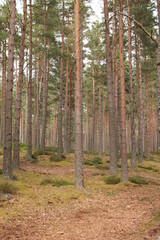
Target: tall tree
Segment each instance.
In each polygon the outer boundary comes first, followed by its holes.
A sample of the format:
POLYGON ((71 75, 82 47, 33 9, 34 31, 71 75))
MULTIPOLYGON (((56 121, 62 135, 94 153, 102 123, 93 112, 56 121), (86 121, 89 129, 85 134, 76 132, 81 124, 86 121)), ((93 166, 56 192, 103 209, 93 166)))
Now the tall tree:
POLYGON ((117 141, 116 136, 115 117, 114 99, 113 90, 113 86, 112 67, 111 46, 110 45, 109 24, 108 3, 108 1, 106 0, 104 0, 104 6, 105 20, 105 24, 106 32, 105 30, 106 36, 106 51, 107 71, 107 86, 108 94, 109 114, 109 135, 110 143, 109 141, 110 147, 109 151, 110 153, 110 170, 112 174, 118 174, 118 169, 117 164, 118 160, 117 141))
MULTIPOLYGON (((125 103, 125 88, 124 69, 124 65, 123 46, 123 18, 122 14, 119 14, 119 49, 120 67, 120 83, 121 101, 120 99, 121 107, 121 179, 124 183, 124 181, 128 181, 128 175, 127 162, 127 158, 126 139, 126 128, 125 103)), ((123 12, 123 1, 121 0, 119 0, 119 8, 120 12, 123 12)))
MULTIPOLYGON (((130 97, 130 109, 131 127, 131 152, 132 150, 131 166, 134 170, 136 166, 136 142, 135 125, 134 108, 134 99, 133 86, 132 69, 132 45, 131 28, 131 22, 130 18, 126 19, 128 20, 128 45, 129 63, 129 79, 130 97)), ((127 0, 127 12, 129 16, 130 14, 129 0, 127 0)))
POLYGON ((13 80, 14 60, 14 53, 15 33, 15 19, 16 5, 16 1, 14 0, 10 0, 10 22, 9 26, 10 30, 9 32, 8 57, 8 71, 6 87, 6 97, 5 112, 5 128, 4 143, 4 147, 3 166, 3 177, 8 179, 12 179, 13 178, 12 173, 12 100, 13 84, 13 80))
POLYGON ((79 189, 83 189, 84 187, 83 165, 83 151, 82 132, 82 126, 81 128, 82 122, 81 124, 82 118, 82 105, 81 107, 82 102, 81 97, 82 97, 81 92, 81 63, 80 56, 81 58, 80 43, 80 15, 79 17, 80 11, 80 0, 75 0, 74 3, 74 22, 75 46, 75 186, 79 189))
POLYGON ((63 63, 64 59, 63 61, 64 53, 64 30, 65 26, 64 17, 64 0, 63 1, 63 8, 62 25, 62 39, 61 56, 61 60, 60 77, 60 88, 59 103, 58 120, 58 150, 57 154, 60 159, 62 158, 63 145, 62 138, 62 117, 63 119, 62 113, 63 97, 63 69, 64 61, 63 63))
POLYGON ((27 146, 28 144, 26 159, 28 160, 32 160, 32 0, 30 0, 30 11, 29 28, 29 74, 28 91, 28 110, 27 133, 27 146))
POLYGON ((23 78, 23 74, 24 56, 25 42, 25 38, 27 22, 27 4, 26 0, 23 0, 23 21, 22 32, 20 49, 20 53, 19 70, 19 78, 17 83, 16 102, 15 123, 14 142, 13 162, 14 169, 15 168, 19 168, 20 164, 19 159, 19 149, 20 131, 20 124, 21 108, 22 90, 23 78))
POLYGON ((157 4, 158 16, 158 22, 159 30, 157 42, 158 42, 157 55, 157 135, 158 149, 159 153, 160 151, 160 0, 157 0, 157 4))

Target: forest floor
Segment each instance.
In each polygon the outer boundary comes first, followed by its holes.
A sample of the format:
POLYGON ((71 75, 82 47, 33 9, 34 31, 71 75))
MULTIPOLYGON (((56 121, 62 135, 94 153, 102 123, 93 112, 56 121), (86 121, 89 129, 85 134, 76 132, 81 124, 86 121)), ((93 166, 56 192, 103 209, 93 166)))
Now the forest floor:
MULTIPOLYGON (((134 173, 129 167, 129 176, 141 176, 148 181, 147 185, 134 184, 130 182, 113 185, 109 185, 104 182, 106 175, 109 175, 108 166, 108 156, 103 156, 101 165, 96 164, 91 166, 86 165, 98 156, 85 154, 85 160, 84 171, 86 192, 77 191, 74 186, 74 154, 67 154, 63 162, 50 162, 50 155, 42 155, 38 157, 38 162, 34 163, 27 162, 23 158, 25 151, 21 153, 21 170, 13 172, 17 179, 11 184, 16 187, 17 192, 13 194, 7 200, 0 190, 0 239, 5 240, 9 239, 32 240, 123 240, 158 240, 160 236, 160 155, 153 154, 150 161, 145 160, 143 165, 138 167, 134 173)), ((5 183, 0 175, 0 187, 5 183)), ((2 168, 2 155, 0 158, 0 168, 2 168)))

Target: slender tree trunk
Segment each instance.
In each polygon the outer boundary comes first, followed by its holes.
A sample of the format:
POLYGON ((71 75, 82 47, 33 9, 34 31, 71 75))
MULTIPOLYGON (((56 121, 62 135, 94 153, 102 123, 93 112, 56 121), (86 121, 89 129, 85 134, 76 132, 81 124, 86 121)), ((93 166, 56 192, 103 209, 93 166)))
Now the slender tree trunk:
MULTIPOLYGON (((33 135, 34 133, 33 138, 33 145, 35 149, 36 147, 36 123, 37 119, 36 121, 37 117, 37 55, 35 51, 35 71, 34 86, 34 128, 33 135)), ((37 39, 36 41, 36 46, 37 44, 37 39)))
POLYGON ((144 132, 143 129, 144 125, 143 120, 143 108, 142 91, 142 84, 141 67, 141 59, 140 42, 139 36, 137 36, 138 48, 138 70, 137 83, 137 87, 138 95, 137 93, 138 99, 138 142, 139 158, 139 163, 142 163, 143 161, 143 143, 143 136, 144 132))
POLYGON ((62 158, 63 147, 62 138, 62 117, 63 119, 62 113, 63 97, 63 65, 64 49, 64 29, 65 25, 64 20, 64 0, 63 1, 63 10, 62 27, 62 39, 61 56, 61 62, 60 79, 60 88, 59 105, 58 122, 58 150, 57 154, 60 159, 62 158))
POLYGON ((46 76, 47 78, 46 74, 47 76, 46 69, 46 5, 45 3, 45 7, 44 22, 44 47, 43 64, 43 99, 42 116, 42 130, 41 145, 41 149, 44 153, 45 151, 45 145, 46 129, 46 123, 47 107, 47 81, 46 76))
POLYGON ((156 83, 157 91, 157 149, 160 153, 160 0, 157 0, 157 4, 158 16, 159 32, 159 35, 157 39, 158 43, 157 54, 157 85, 156 83))
POLYGON ((91 143, 91 150, 94 151, 95 147, 95 77, 94 62, 94 58, 93 60, 93 67, 92 72, 93 76, 92 74, 93 80, 93 92, 92 107, 92 130, 91 134, 92 132, 91 143))
MULTIPOLYGON (((119 18, 119 49, 120 67, 120 82, 121 100, 121 181, 126 182, 124 181, 128 181, 127 157, 126 144, 126 122, 125 103, 125 87, 124 70, 124 66, 123 47, 123 17, 120 13, 119 18)), ((123 1, 121 0, 119 0, 119 8, 120 12, 123 12, 123 1)))
POLYGON ((26 90, 25 95, 26 93, 25 100, 25 144, 27 144, 27 136, 28 122, 28 56, 26 56, 27 67, 26 68, 26 90))
POLYGON ((1 113, 1 133, 0 146, 4 146, 4 140, 5 124, 5 106, 6 90, 6 36, 7 38, 6 33, 7 29, 6 28, 8 26, 5 26, 5 38, 4 42, 3 51, 3 65, 2 86, 2 92, 1 113))
MULTIPOLYGON (((131 27, 131 22, 129 18, 128 19, 128 38, 129 44, 128 48, 129 60, 129 78, 130 96, 130 109, 131 127, 131 149, 132 155, 131 162, 131 166, 134 170, 136 167, 136 140, 135 127, 134 110, 134 98, 133 87, 132 70, 132 48, 131 27)), ((127 5, 128 15, 130 15, 129 0, 127 0, 127 5)))
POLYGON ((20 52, 19 71, 19 78, 17 84, 16 101, 15 124, 14 143, 13 160, 13 164, 14 168, 19 169, 20 165, 20 159, 19 161, 20 155, 19 151, 20 133, 20 126, 21 108, 22 94, 23 78, 23 74, 24 56, 25 42, 25 38, 27 22, 27 4, 26 0, 24 0, 23 3, 23 12, 24 16, 22 30, 21 43, 20 48, 20 52))
POLYGON ((8 58, 8 72, 6 88, 6 97, 5 112, 5 128, 4 143, 4 147, 3 166, 3 177, 7 179, 11 179, 13 178, 12 173, 12 102, 13 84, 13 80, 14 60, 14 48, 15 28, 15 19, 16 5, 16 1, 14 0, 10 0, 10 29, 9 33, 8 58))
POLYGON ((26 159, 28 160, 32 160, 32 0, 30 0, 30 13, 29 30, 29 75, 28 92, 28 118, 27 135, 27 146, 28 144, 26 159))
POLYGON ((83 165, 83 151, 82 132, 82 122, 81 124, 82 118, 82 103, 81 96, 82 98, 81 89, 81 59, 80 61, 81 54, 80 49, 81 51, 80 44, 80 15, 79 17, 80 9, 80 0, 75 0, 74 11, 74 16, 75 24, 74 28, 75 38, 75 76, 76 74, 75 83, 75 184, 76 188, 81 189, 85 188, 84 187, 83 165))
POLYGON ((67 54, 66 69, 66 82, 65 97, 65 104, 64 113, 65 111, 64 116, 64 153, 67 153, 68 149, 68 135, 67 137, 68 133, 68 87, 69 71, 69 12, 68 14, 68 26, 67 41, 67 54))
POLYGON ((107 70, 107 85, 108 95, 109 113, 109 130, 110 148, 110 169, 111 173, 117 175, 118 173, 118 169, 117 164, 118 160, 117 147, 116 130, 115 123, 115 115, 114 100, 113 87, 112 68, 111 64, 112 66, 111 49, 110 44, 109 25, 108 6, 108 1, 106 0, 104 0, 104 8, 105 18, 106 36, 106 52, 107 70))
POLYGON ((149 130, 150 126, 149 113, 149 104, 148 89, 148 74, 146 69, 145 71, 145 92, 146 108, 146 114, 145 112, 146 120, 146 131, 145 146, 145 154, 147 159, 149 160, 150 158, 150 134, 149 130))
POLYGON ((102 133, 102 99, 101 94, 102 96, 101 89, 101 83, 100 68, 100 50, 98 53, 98 71, 99 87, 99 115, 98 134, 99 132, 98 136, 99 134, 98 141, 98 151, 99 155, 102 155, 103 148, 102 133))
POLYGON ((69 122, 68 133, 69 131, 68 138, 69 136, 68 143, 68 150, 71 150, 72 134, 72 103, 71 105, 72 99, 71 100, 72 95, 71 97, 72 89, 72 84, 71 79, 72 81, 71 76, 72 78, 71 74, 71 70, 72 70, 70 66, 69 81, 69 122))

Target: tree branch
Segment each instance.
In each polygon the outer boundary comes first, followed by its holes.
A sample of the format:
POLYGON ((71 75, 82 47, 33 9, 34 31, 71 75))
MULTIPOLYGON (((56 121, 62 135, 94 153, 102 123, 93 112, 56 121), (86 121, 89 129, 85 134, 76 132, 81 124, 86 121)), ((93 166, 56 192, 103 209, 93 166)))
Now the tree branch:
POLYGON ((135 22, 142 31, 153 41, 157 44, 158 44, 158 42, 156 38, 144 28, 142 24, 140 23, 135 19, 133 18, 135 17, 132 17, 119 11, 119 14, 123 15, 135 22))

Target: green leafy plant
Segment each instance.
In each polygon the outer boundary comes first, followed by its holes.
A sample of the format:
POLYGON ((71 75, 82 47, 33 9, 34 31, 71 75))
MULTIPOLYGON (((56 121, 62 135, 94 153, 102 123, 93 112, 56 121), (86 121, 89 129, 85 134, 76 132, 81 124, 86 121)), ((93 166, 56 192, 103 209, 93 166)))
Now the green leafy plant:
POLYGON ((115 185, 119 183, 120 183, 120 177, 113 175, 107 177, 105 177, 104 180, 105 183, 111 185, 115 185))
POLYGON ((147 180, 144 178, 140 176, 131 176, 133 177, 129 177, 129 181, 136 184, 147 185, 149 183, 148 180, 147 180))

